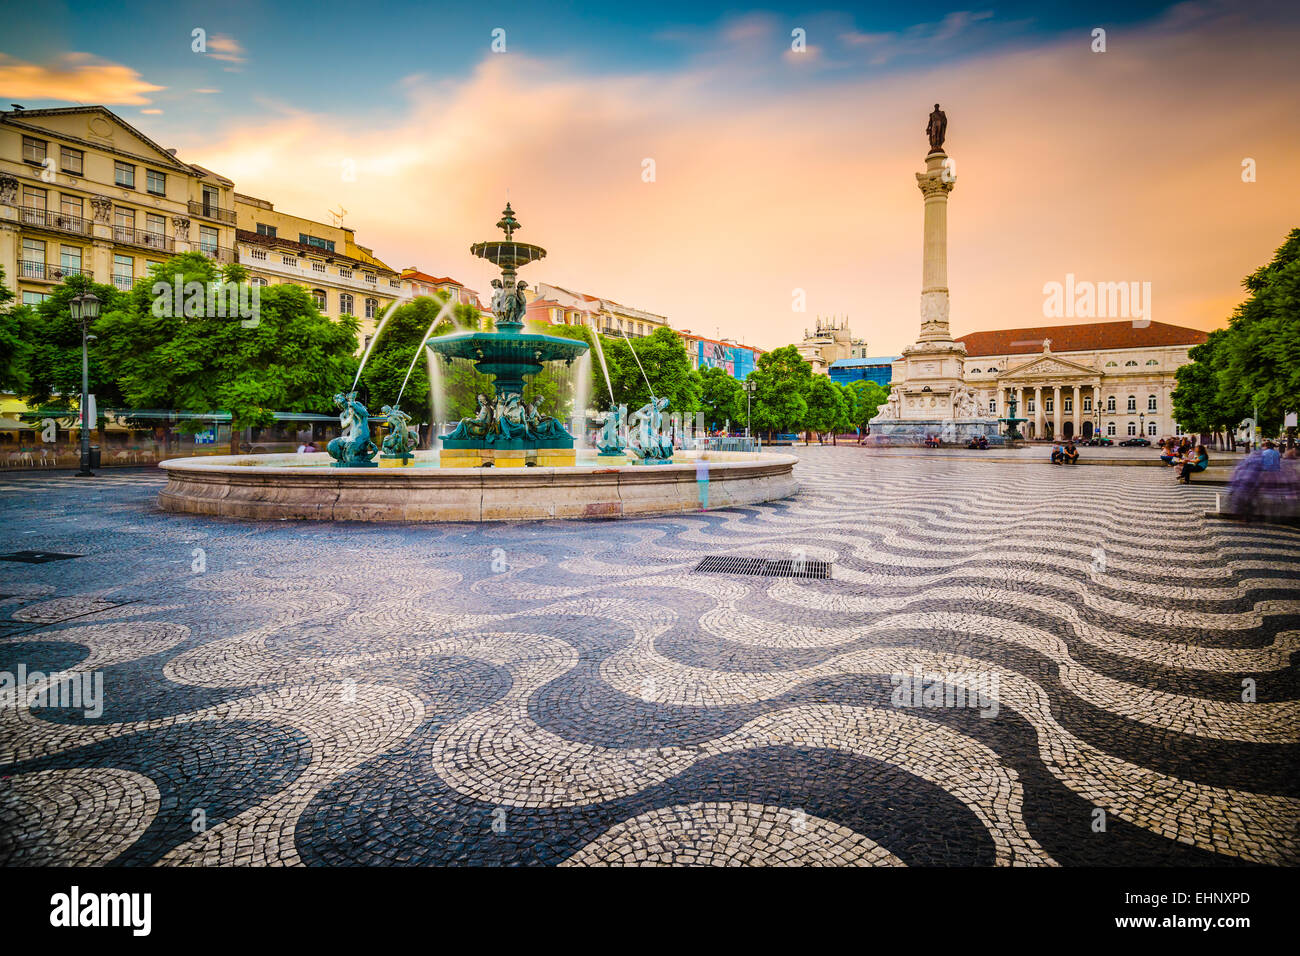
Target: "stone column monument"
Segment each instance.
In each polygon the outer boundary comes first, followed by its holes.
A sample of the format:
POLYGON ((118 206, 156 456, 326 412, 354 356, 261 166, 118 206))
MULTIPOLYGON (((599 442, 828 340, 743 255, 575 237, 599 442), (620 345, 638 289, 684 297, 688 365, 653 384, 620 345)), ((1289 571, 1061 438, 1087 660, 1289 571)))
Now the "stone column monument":
POLYGON ((930 149, 925 159, 926 172, 914 174, 924 201, 923 254, 920 306, 921 325, 917 341, 893 364, 893 393, 891 401, 871 423, 872 433, 889 441, 922 441, 932 436, 946 442, 963 441, 975 435, 986 435, 992 442, 997 436, 997 420, 981 417, 973 391, 964 385, 965 347, 952 339, 949 326, 949 293, 947 277, 947 200, 955 185, 954 168, 943 148, 947 129, 947 116, 936 103, 926 128, 930 149))

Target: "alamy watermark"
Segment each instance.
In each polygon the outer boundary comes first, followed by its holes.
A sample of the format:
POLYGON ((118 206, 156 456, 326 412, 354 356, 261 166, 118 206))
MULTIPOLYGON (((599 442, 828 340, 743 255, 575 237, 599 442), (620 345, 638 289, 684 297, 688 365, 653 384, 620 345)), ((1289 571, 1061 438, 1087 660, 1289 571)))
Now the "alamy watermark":
POLYGON ((243 328, 256 328, 260 323, 260 286, 248 283, 211 281, 206 283, 195 280, 183 283, 180 276, 176 275, 171 283, 160 279, 152 285, 151 292, 154 298, 151 311, 157 317, 212 318, 239 318, 243 328))
POLYGON ((1045 318, 1101 318, 1132 319, 1134 328, 1144 328, 1150 325, 1152 314, 1152 285, 1151 281, 1111 282, 1097 282, 1076 279, 1074 273, 1067 273, 1064 283, 1053 281, 1045 283, 1042 290, 1044 295, 1043 314, 1045 318))
POLYGON ((80 709, 86 718, 99 718, 104 712, 103 673, 99 671, 78 673, 28 671, 25 663, 19 663, 16 672, 0 671, 0 707, 17 707, 21 688, 24 705, 31 709, 45 708, 80 709), (42 683, 46 685, 38 690, 31 687, 42 683))
POLYGON ((924 672, 916 665, 910 673, 896 672, 891 675, 891 683, 894 688, 891 698, 892 706, 900 708, 962 708, 979 709, 981 718, 995 718, 999 710, 998 696, 999 678, 997 673, 978 671, 948 672, 924 672))

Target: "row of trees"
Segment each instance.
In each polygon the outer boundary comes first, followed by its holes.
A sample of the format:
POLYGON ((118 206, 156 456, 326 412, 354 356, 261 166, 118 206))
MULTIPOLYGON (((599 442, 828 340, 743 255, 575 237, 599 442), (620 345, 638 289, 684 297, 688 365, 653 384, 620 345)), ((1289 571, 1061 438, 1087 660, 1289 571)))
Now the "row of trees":
MULTIPOLYGON (((330 412, 334 393, 349 390, 357 372, 358 321, 351 316, 333 320, 321 314, 306 289, 289 283, 262 287, 256 323, 237 318, 187 317, 182 311, 155 309, 154 283, 216 283, 218 289, 247 282, 247 272, 237 264, 220 268, 200 253, 185 253, 163 262, 128 290, 71 276, 37 306, 15 306, 0 273, 0 390, 18 394, 33 405, 54 409, 74 407, 81 388, 81 328, 71 317, 70 300, 81 292, 92 291, 102 302, 90 351, 90 385, 100 407, 172 409, 197 413, 230 412, 235 430, 272 424, 275 412, 330 412)), ((599 337, 590 327, 546 326, 535 331, 587 341, 592 360, 570 368, 550 367, 530 382, 525 400, 540 398, 552 414, 570 415, 573 396, 584 391, 592 407, 606 407, 611 401, 634 408, 649 402, 651 393, 670 399, 670 410, 693 417, 700 412, 708 429, 751 425, 756 431, 836 433, 864 426, 888 396, 884 388, 866 381, 844 387, 813 373, 792 344, 763 355, 750 375, 751 393, 721 368, 692 369, 683 339, 668 328, 638 339, 599 337), (575 381, 584 369, 590 377, 585 383, 575 381)), ((362 390, 370 404, 394 403, 410 371, 401 403, 420 424, 430 420, 430 383, 426 363, 416 355, 432 323, 434 336, 490 323, 474 307, 422 297, 394 308, 362 374, 362 390)), ((474 413, 476 393, 490 390, 490 378, 458 360, 441 372, 448 421, 474 413)))
POLYGON ((1205 433, 1233 430, 1244 420, 1258 415, 1257 423, 1265 434, 1276 434, 1281 427, 1286 413, 1300 410, 1300 229, 1293 229, 1270 262, 1242 280, 1250 296, 1235 309, 1227 328, 1211 332, 1206 343, 1189 351, 1192 362, 1176 371, 1178 384, 1172 395, 1176 420, 1186 431, 1205 433))

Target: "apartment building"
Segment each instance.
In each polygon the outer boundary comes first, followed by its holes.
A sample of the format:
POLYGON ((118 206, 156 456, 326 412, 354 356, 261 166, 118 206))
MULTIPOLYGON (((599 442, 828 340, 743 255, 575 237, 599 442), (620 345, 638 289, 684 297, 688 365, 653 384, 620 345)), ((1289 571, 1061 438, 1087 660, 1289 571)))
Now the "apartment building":
POLYGON ((204 167, 186 162, 101 105, 62 108, 0 111, 0 265, 19 302, 37 305, 65 277, 82 274, 126 290, 152 266, 180 252, 199 251, 222 264, 235 261, 235 217, 232 182, 204 167))
POLYGON ((402 295, 403 283, 399 273, 375 257, 371 249, 357 243, 352 227, 329 224, 278 211, 266 200, 235 193, 234 202, 238 228, 235 240, 239 263, 249 270, 250 281, 262 285, 293 283, 308 288, 322 313, 332 318, 349 315, 360 319, 362 348, 375 331, 382 311, 402 295))
POLYGON ((633 338, 651 335, 657 328, 670 327, 666 317, 625 306, 613 300, 573 291, 543 282, 529 292, 530 300, 526 316, 528 320, 553 324, 590 324, 603 334, 633 338))

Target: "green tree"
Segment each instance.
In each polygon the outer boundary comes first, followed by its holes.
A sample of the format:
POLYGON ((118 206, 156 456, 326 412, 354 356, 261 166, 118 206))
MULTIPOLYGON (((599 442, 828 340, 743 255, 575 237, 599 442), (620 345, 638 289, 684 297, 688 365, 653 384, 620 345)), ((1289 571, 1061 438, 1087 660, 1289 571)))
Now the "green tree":
POLYGON ((145 408, 169 408, 202 413, 223 410, 232 414, 232 431, 273 423, 275 411, 322 412, 333 408, 333 394, 349 389, 357 368, 357 320, 349 316, 333 322, 319 312, 306 289, 291 283, 261 288, 256 324, 251 327, 239 318, 155 314, 152 281, 218 281, 222 277, 207 258, 197 253, 184 253, 155 268, 152 280, 137 282, 131 291, 118 297, 94 327, 101 338, 96 350, 110 380, 117 382, 128 405, 145 408))
MULTIPOLYGON (((73 409, 79 401, 82 384, 82 322, 72 319, 70 302, 73 297, 87 291, 92 292, 100 299, 101 318, 90 330, 98 338, 87 348, 90 392, 96 396, 98 408, 122 405, 122 394, 112 370, 105 363, 105 355, 115 345, 109 339, 111 333, 101 326, 106 311, 113 308, 125 295, 110 285, 93 283, 86 275, 70 276, 50 291, 48 298, 32 308, 22 330, 28 344, 25 382, 22 394, 29 404, 62 409, 73 409)), ((129 343, 121 343, 121 347, 130 348, 129 343)))
POLYGON ((1234 396, 1244 405, 1258 407, 1259 426, 1268 434, 1279 430, 1286 412, 1300 410, 1300 227, 1291 231, 1271 262, 1245 278, 1242 283, 1251 294, 1233 313, 1224 342, 1218 372, 1220 393, 1225 397, 1234 396))
POLYGON ((851 382, 846 388, 846 394, 850 401, 848 410, 850 427, 865 429, 870 421, 877 413, 879 409, 888 399, 888 390, 875 382, 863 379, 851 382))
POLYGON ((689 357, 682 339, 675 331, 661 326, 648 336, 632 339, 601 337, 617 402, 626 404, 632 410, 650 401, 650 390, 645 382, 648 377, 655 396, 669 398, 669 412, 690 415, 700 408, 700 387, 698 378, 692 377, 689 357))
POLYGON ((1233 333, 1231 328, 1210 332, 1205 344, 1194 347, 1188 353, 1191 361, 1176 370, 1177 385, 1172 394, 1174 416, 1182 431, 1200 433, 1230 431, 1251 414, 1251 406, 1223 373, 1226 356, 1226 346, 1233 333))
POLYGON ((753 426, 769 432, 791 432, 799 430, 804 426, 808 410, 806 396, 811 385, 812 368, 799 354, 794 345, 787 345, 760 356, 756 368, 747 376, 747 381, 752 380, 756 386, 752 401, 753 426))
POLYGON ((14 307, 10 305, 15 295, 5 284, 5 272, 0 266, 0 391, 19 393, 25 389, 28 379, 28 366, 32 349, 26 333, 31 310, 24 306, 14 307))
POLYGON ((823 437, 826 433, 834 431, 847 417, 843 395, 838 385, 825 375, 813 375, 806 396, 807 411, 804 420, 805 427, 823 437))
POLYGON ((412 423, 424 424, 430 421, 428 364, 423 357, 412 362, 431 325, 437 320, 432 335, 443 335, 462 328, 478 328, 478 309, 462 302, 445 309, 449 295, 421 296, 395 308, 387 317, 382 336, 374 345, 362 375, 370 407, 375 411, 384 404, 395 404, 400 392, 402 409, 412 416, 412 423), (402 387, 409 370, 410 376, 403 391, 402 387))
POLYGON ((745 396, 742 385, 722 368, 707 367, 700 370, 701 406, 706 427, 712 430, 723 427, 728 422, 735 426, 743 422, 745 415, 745 396))
MULTIPOLYGON (((587 411, 574 407, 576 397, 585 389, 588 404, 602 405, 601 394, 607 395, 601 374, 595 367, 598 363, 593 354, 589 364, 576 359, 570 366, 560 362, 547 363, 539 373, 526 383, 522 400, 530 403, 540 401, 543 412, 559 419, 567 424, 570 417, 587 411), (587 381, 583 383, 577 379, 586 368, 587 381), (597 381, 601 382, 597 392, 597 381)), ((526 323, 529 330, 546 335, 586 342, 590 354, 595 333, 585 326, 555 325, 544 323, 526 323)))

